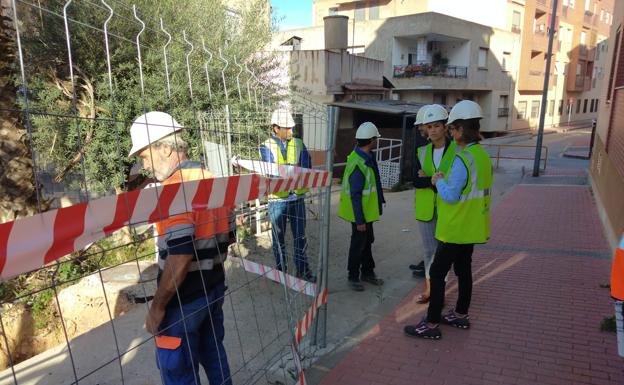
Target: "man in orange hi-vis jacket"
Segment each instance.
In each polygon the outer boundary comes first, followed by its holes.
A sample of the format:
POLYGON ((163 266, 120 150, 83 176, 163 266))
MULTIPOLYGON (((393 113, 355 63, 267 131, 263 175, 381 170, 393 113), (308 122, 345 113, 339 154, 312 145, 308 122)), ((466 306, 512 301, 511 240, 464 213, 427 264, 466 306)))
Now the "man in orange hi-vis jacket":
POLYGON ((610 287, 611 285, 611 295, 615 301, 615 310, 618 345, 618 352, 620 356, 624 357, 624 278, 624 233, 617 247, 612 267, 610 287))
MULTIPOLYGON (((225 275, 223 265, 229 246, 235 239, 233 207, 224 207, 216 209, 195 210, 161 219, 155 223, 158 235, 159 263, 158 286, 145 321, 146 330, 156 336, 157 363, 164 385, 176 385, 199 384, 199 363, 204 368, 210 384, 231 384, 229 365, 223 344, 224 334, 224 317, 222 308, 225 290, 225 275)), ((187 156, 188 146, 178 133, 183 127, 170 115, 163 112, 152 111, 138 117, 131 126, 132 148, 128 156, 140 156, 144 169, 151 172, 164 185, 213 177, 199 162, 191 162, 187 156)))

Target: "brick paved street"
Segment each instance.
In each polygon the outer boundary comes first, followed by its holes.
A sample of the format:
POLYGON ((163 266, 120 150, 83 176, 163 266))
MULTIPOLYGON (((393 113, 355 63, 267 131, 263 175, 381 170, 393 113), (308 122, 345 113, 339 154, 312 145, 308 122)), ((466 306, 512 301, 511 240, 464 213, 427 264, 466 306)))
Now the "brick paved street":
MULTIPOLYGON (((468 331, 442 326, 443 338, 439 341, 419 340, 405 336, 402 331, 403 325, 419 322, 427 307, 415 303, 420 285, 388 316, 371 329, 366 335, 322 380, 322 385, 407 384, 624 384, 624 360, 617 356, 615 334, 602 332, 599 328, 602 318, 613 313, 608 290, 599 286, 609 281, 610 255, 588 186, 533 185, 521 184, 510 191, 494 209, 492 221, 492 238, 489 244, 476 248, 473 264, 474 285, 473 302, 470 311, 472 326, 468 331)), ((453 277, 447 286, 447 305, 452 307, 456 298, 456 282, 453 277)))

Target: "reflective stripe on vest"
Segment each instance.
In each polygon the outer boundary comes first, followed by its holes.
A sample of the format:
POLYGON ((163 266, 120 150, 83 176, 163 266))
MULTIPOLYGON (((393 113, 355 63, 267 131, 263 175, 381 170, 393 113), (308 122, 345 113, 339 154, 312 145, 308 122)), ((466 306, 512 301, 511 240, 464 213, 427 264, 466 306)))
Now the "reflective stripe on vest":
MULTIPOLYGON (((215 258, 207 259, 203 259, 198 261, 196 260, 190 263, 187 271, 190 272, 202 270, 212 270, 215 265, 219 265, 223 263, 225 259, 226 253, 223 253, 223 255, 215 258)), ((158 262, 160 270, 164 270, 165 260, 159 258, 158 262)))
POLYGON ((343 176, 342 187, 340 194, 340 201, 338 211, 338 216, 343 219, 349 222, 355 223, 355 218, 350 191, 350 184, 349 180, 350 176, 357 167, 361 171, 365 178, 365 182, 362 194, 362 207, 366 224, 378 220, 380 216, 376 178, 375 173, 372 167, 367 166, 365 160, 353 150, 347 160, 347 165, 343 176))
MULTIPOLYGON (((445 202, 438 194, 438 220, 436 230, 436 239, 446 243, 465 244, 485 243, 489 239, 490 231, 490 194, 492 182, 492 168, 489 156, 478 143, 466 148, 457 154, 456 158, 463 162, 467 169, 467 183, 459 198, 459 202, 445 202)), ((448 176, 444 179, 448 181, 448 176)))
MULTIPOLYGON (((423 171, 427 176, 431 176, 437 171, 447 174, 451 166, 456 150, 456 143, 452 141, 444 153, 441 160, 438 168, 435 167, 435 163, 433 159, 433 144, 430 143, 417 149, 419 162, 423 171)), ((421 221, 431 221, 434 217, 436 202, 436 194, 432 188, 415 188, 414 209, 415 219, 421 221)))
MULTIPOLYGON (((298 138, 293 138, 289 140, 286 146, 286 158, 284 158, 281 150, 276 138, 272 137, 264 141, 264 145, 271 153, 275 164, 283 165, 298 165, 299 163, 304 146, 302 140, 298 138)), ((272 198, 285 198, 289 196, 291 192, 287 191, 269 195, 272 198)), ((298 195, 303 195, 310 189, 306 188, 304 189, 295 189, 294 193, 298 195)))
POLYGON ((611 273, 611 278, 610 282, 611 290, 611 296, 617 300, 624 301, 624 233, 616 250, 613 262, 611 273))
MULTIPOLYGON (((176 229, 193 227, 193 245, 198 257, 201 250, 217 249, 218 243, 229 242, 230 233, 236 230, 233 212, 234 207, 222 207, 214 209, 194 210, 188 212, 171 216, 161 221, 155 222, 159 240, 159 248, 165 251, 167 240, 176 238, 176 229)), ((199 167, 178 169, 161 184, 165 185, 207 178, 211 178, 212 174, 208 171, 199 167)), ((205 262, 202 258, 194 269, 199 270, 209 270, 213 268, 214 262, 205 262)), ((159 252, 159 266, 164 266, 165 258, 159 252)), ((224 258, 228 255, 223 253, 224 258)), ((204 259, 208 261, 213 259, 204 259)))

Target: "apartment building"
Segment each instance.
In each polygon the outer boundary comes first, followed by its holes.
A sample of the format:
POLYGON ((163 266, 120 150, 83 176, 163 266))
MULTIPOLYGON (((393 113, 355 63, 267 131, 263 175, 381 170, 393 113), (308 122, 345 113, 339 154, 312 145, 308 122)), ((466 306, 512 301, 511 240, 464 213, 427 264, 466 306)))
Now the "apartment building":
MULTIPOLYGON (((483 132, 505 131, 511 129, 511 118, 509 111, 514 82, 511 74, 514 67, 514 58, 508 55, 509 47, 519 47, 519 37, 512 32, 430 11, 393 17, 398 12, 380 14, 391 17, 370 19, 370 9, 365 9, 365 20, 351 22, 347 30, 349 51, 383 61, 383 76, 394 86, 393 98, 418 103, 439 103, 451 106, 461 99, 471 99, 481 103, 485 116, 482 125, 483 132)), ((324 45, 322 26, 278 32, 274 38, 274 48, 278 47, 293 36, 297 36, 299 50, 323 49, 324 45)), ((347 10, 350 5, 344 2, 347 10)), ((393 1, 385 5, 392 6, 393 1)), ((403 6, 410 2, 405 1, 403 6)))
MULTIPOLYGON (((416 101, 453 103, 458 99, 472 95, 480 101, 484 87, 471 87, 475 84, 482 85, 478 78, 486 73, 492 94, 484 96, 490 112, 497 111, 497 116, 491 116, 485 131, 501 131, 535 129, 538 123, 545 70, 545 63, 553 0, 374 0, 360 1, 338 0, 314 0, 313 5, 313 27, 296 31, 306 49, 323 49, 322 30, 323 17, 330 15, 350 16, 349 43, 351 52, 386 61, 385 77, 397 85, 396 96, 416 101), (444 57, 438 47, 449 46, 464 46, 471 61, 459 60, 456 52, 449 52, 450 57, 444 57), (443 76, 431 76, 436 70, 419 71, 413 68, 425 57, 423 64, 451 69, 443 76), (485 62, 490 67, 490 60, 502 73, 492 77, 493 71, 479 72, 485 62), (414 27, 417 31, 409 31, 397 25, 397 19, 414 27), (436 24, 428 22, 428 15, 436 15, 436 24), (425 31, 423 25, 433 25, 433 30, 425 31), (394 47, 392 56, 386 54, 389 47, 394 47), (484 33, 487 38, 482 40, 478 35, 484 33), (467 87, 462 97, 461 87, 467 87)), ((612 23, 614 0, 559 0, 558 5, 555 38, 547 103, 546 125, 555 126, 589 122, 596 117, 601 102, 599 90, 600 82, 605 75, 605 60, 609 47, 609 29, 612 23)), ((285 31, 280 38, 286 37, 290 31, 285 31)))
POLYGON ((594 140, 590 169, 591 182, 601 217, 605 226, 608 239, 614 248, 624 227, 624 199, 622 199, 624 188, 624 40, 621 32, 624 27, 624 2, 618 0, 615 4, 614 15, 610 15, 612 43, 608 52, 604 55, 607 64, 598 97, 605 102, 599 104, 596 134, 594 140))
MULTIPOLYGON (((545 121, 547 126, 556 126, 587 123, 596 118, 600 102, 600 82, 604 75, 604 71, 609 42, 608 38, 612 17, 613 0, 559 0, 555 23, 555 38, 553 48, 545 121)), ((548 37, 552 12, 552 0, 514 0, 508 2, 507 28, 521 37, 520 66, 516 75, 517 83, 515 95, 512 129, 534 129, 538 123, 544 79, 548 37)))

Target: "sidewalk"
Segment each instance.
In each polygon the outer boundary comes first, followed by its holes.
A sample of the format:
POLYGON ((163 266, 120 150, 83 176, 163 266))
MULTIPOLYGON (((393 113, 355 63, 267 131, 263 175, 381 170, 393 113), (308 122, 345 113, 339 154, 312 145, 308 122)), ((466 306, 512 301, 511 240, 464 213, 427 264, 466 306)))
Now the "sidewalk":
MULTIPOLYGON (((509 192, 495 208, 492 219, 492 239, 488 244, 477 248, 473 259, 474 288, 472 305, 470 310, 472 327, 467 331, 442 326, 443 337, 441 341, 420 340, 404 336, 403 325, 419 322, 427 307, 415 303, 420 287, 414 290, 386 317, 356 340, 356 345, 348 353, 338 351, 320 361, 310 370, 309 383, 316 383, 315 379, 324 371, 321 385, 342 384, 448 384, 624 384, 624 360, 617 356, 615 334, 599 331, 602 318, 613 313, 609 292, 599 286, 608 282, 611 258, 589 187, 565 184, 566 173, 562 173, 557 184, 532 184, 529 178, 509 192)), ((447 304, 452 307, 456 299, 457 287, 454 276, 447 286, 447 304)))

